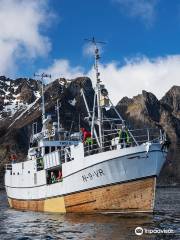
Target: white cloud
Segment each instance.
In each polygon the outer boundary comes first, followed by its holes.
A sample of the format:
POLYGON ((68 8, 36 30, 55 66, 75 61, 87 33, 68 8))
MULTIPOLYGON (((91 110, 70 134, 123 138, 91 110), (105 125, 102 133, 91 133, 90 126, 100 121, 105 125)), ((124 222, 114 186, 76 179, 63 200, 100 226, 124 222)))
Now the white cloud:
POLYGON ((71 66, 68 60, 64 59, 55 59, 52 65, 45 69, 41 69, 37 72, 42 73, 44 73, 51 74, 52 78, 52 80, 54 80, 61 77, 62 78, 71 79, 85 75, 84 74, 84 70, 83 68, 79 66, 73 67, 71 66))
MULTIPOLYGON (((154 93, 159 100, 173 85, 180 85, 180 55, 170 55, 165 57, 159 57, 155 59, 150 59, 144 56, 144 57, 125 59, 125 63, 122 67, 116 62, 111 62, 105 65, 100 65, 100 69, 102 84, 105 84, 109 92, 110 97, 115 105, 119 100, 125 96, 132 97, 140 93, 144 90, 154 93)), ((95 84, 95 77, 94 66, 89 71, 85 71, 82 67, 78 66, 74 67, 71 66, 68 60, 62 59, 56 59, 51 66, 45 69, 38 70, 40 74, 44 72, 52 75, 52 80, 61 77, 71 79, 82 76, 89 76, 92 80, 95 84)))
POLYGON ((48 0, 37 0, 0 0, 0 64, 0 74, 3 75, 15 72, 16 65, 19 60, 26 59, 32 59, 38 56, 42 56, 49 52, 51 47, 50 42, 48 38, 42 34, 40 27, 42 26, 47 26, 52 16, 48 11, 48 0))
MULTIPOLYGON (((173 56, 161 57, 152 60, 147 58, 147 57, 131 59, 123 66, 118 66, 118 64, 113 62, 105 65, 100 65, 101 78, 105 84, 109 91, 110 96, 113 102, 113 103, 117 103, 121 98, 125 96, 132 97, 140 93, 144 90, 149 91, 153 93, 160 99, 173 85, 180 85, 180 55, 171 55, 173 56)), ((88 74, 94 81, 94 71, 95 70, 91 69, 88 74)))
POLYGON ((156 16, 156 12, 155 8, 157 4, 158 0, 112 0, 117 3, 118 3, 122 12, 126 14, 130 17, 135 18, 140 18, 147 26, 151 26, 152 25, 154 21, 156 16))

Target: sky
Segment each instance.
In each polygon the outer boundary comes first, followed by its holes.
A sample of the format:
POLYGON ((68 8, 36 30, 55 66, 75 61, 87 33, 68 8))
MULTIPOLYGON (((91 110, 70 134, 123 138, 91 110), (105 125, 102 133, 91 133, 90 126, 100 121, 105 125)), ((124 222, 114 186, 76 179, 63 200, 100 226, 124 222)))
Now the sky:
POLYGON ((174 85, 180 85, 180 0, 174 0, 73 0, 0 0, 0 75, 4 75, 11 78, 25 77, 32 78, 34 73, 40 73, 44 72, 52 75, 51 81, 57 78, 62 77, 70 79, 80 76, 89 76, 94 83, 94 76, 92 46, 83 39, 95 37, 97 40, 106 42, 106 44, 100 46, 101 57, 100 64, 101 79, 106 85, 114 103, 116 103, 124 96, 133 97, 144 90, 153 92, 159 99, 174 85))

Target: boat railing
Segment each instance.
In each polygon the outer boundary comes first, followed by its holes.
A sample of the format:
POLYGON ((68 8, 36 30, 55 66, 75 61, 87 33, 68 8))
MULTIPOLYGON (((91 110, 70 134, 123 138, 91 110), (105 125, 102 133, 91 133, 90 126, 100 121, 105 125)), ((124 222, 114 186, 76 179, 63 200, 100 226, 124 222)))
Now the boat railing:
MULTIPOLYGON (((95 154, 100 152, 104 152, 114 150, 118 148, 123 148, 136 146, 147 142, 152 143, 159 143, 159 142, 164 140, 164 136, 161 131, 162 130, 157 129, 149 128, 147 129, 128 129, 128 140, 126 136, 126 138, 120 138, 119 133, 120 129, 111 129, 105 132, 107 133, 102 136, 102 145, 101 147, 99 146, 96 138, 92 138, 90 142, 88 143, 84 142, 84 156, 95 154)), ((52 152, 43 156, 44 163, 43 168, 44 169, 45 167, 45 169, 59 165, 62 163, 68 162, 74 160, 73 156, 71 156, 71 150, 70 146, 64 147, 66 148, 56 150, 55 152, 52 152)), ((5 170, 12 170, 12 164, 6 164, 5 168, 7 169, 5 170)), ((37 161, 42 159, 42 156, 41 158, 37 158, 37 161)))
POLYGON ((155 143, 159 143, 163 138, 163 135, 160 129, 148 128, 146 129, 133 129, 128 130, 128 139, 124 137, 125 138, 120 138, 119 133, 120 129, 110 130, 107 131, 111 132, 102 136, 102 146, 100 147, 98 146, 96 138, 92 138, 92 139, 91 143, 84 143, 84 148, 85 156, 88 155, 94 154, 98 152, 102 152, 116 149, 119 144, 120 148, 129 147, 140 145, 147 142, 155 143))

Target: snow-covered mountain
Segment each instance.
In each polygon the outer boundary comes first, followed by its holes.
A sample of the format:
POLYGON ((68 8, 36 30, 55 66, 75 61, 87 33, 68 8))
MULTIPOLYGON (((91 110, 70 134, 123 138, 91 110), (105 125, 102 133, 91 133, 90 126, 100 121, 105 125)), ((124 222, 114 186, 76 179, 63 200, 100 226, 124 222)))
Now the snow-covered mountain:
MULTIPOLYGON (((38 122, 41 127, 41 82, 31 79, 20 78, 15 80, 12 80, 5 77, 0 77, 0 184, 2 179, 4 164, 9 162, 9 155, 15 152, 18 156, 18 160, 23 160, 27 153, 31 131, 32 122, 38 122)), ((164 171, 162 173, 163 177, 163 181, 176 182, 180 182, 179 174, 180 168, 180 103, 180 86, 175 86, 170 89, 160 101, 152 94, 144 91, 140 94, 131 99, 125 97, 117 104, 117 108, 121 113, 124 118, 131 127, 144 128, 144 126, 151 127, 160 127, 166 131, 172 143, 169 158, 172 163, 171 167, 167 164, 164 171)), ((78 131, 80 122, 81 127, 89 127, 85 117, 87 117, 87 113, 80 91, 83 87, 90 109, 92 109, 94 91, 92 87, 92 83, 90 79, 86 77, 81 77, 67 81, 64 79, 58 79, 45 86, 45 102, 46 114, 50 113, 56 118, 58 113, 54 110, 58 99, 61 106, 60 109, 60 117, 62 126, 69 131, 73 130, 78 131)))
POLYGON ((19 114, 25 110, 34 102, 38 99, 40 98, 40 84, 38 81, 31 79, 20 78, 15 80, 12 80, 1 75, 0 80, 0 120, 3 120, 12 119, 19 114))

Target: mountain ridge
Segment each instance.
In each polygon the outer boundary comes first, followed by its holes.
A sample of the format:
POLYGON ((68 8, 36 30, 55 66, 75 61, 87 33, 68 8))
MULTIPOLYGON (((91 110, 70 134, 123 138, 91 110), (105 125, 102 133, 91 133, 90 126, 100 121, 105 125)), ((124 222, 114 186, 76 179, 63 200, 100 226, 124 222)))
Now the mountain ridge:
MULTIPOLYGON (((19 160, 23 160, 25 157, 27 152, 31 130, 31 124, 36 121, 39 123, 41 122, 41 83, 33 79, 29 79, 21 78, 14 80, 9 79, 5 77, 0 77, 0 84, 1 88, 0 95, 0 177, 2 181, 4 164, 9 162, 9 155, 15 151, 19 160)), ((151 127, 160 128, 166 131, 168 136, 172 143, 170 151, 172 155, 173 155, 180 139, 180 86, 173 86, 159 101, 154 94, 143 90, 142 93, 132 98, 125 97, 120 100, 116 107, 131 128, 144 127, 151 127)), ((56 80, 45 86, 45 102, 46 112, 56 113, 54 107, 58 99, 61 105, 60 112, 60 116, 63 127, 67 130, 78 130, 79 123, 80 125, 85 127, 89 127, 85 119, 87 114, 81 94, 81 88, 83 88, 88 101, 89 106, 91 109, 93 102, 93 96, 94 92, 91 80, 87 77, 81 77, 68 81, 63 78, 56 79, 56 80)), ((175 180, 169 180, 166 182, 176 182, 180 183, 180 180, 177 172, 180 171, 180 164, 179 153, 174 156, 173 163, 173 169, 168 169, 167 163, 162 178, 162 184, 167 179, 173 178, 175 180)))

